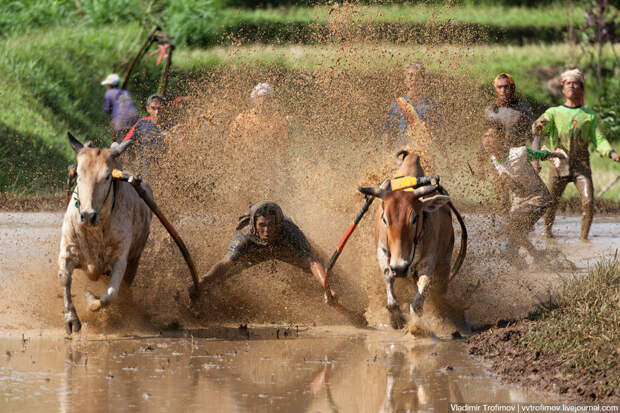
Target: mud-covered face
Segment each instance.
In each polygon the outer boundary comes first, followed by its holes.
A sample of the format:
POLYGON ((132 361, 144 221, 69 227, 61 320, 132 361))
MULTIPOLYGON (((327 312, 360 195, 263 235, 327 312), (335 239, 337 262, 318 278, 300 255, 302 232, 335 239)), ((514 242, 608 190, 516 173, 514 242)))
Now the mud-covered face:
POLYGON ((415 68, 408 68, 404 70, 404 82, 407 89, 411 90, 419 87, 423 77, 421 71, 415 68))
POLYGON ((501 78, 497 80, 497 81, 494 87, 497 97, 504 102, 511 102, 514 97, 515 89, 514 87, 507 78, 501 78))
POLYGON ((562 87, 562 92, 565 97, 572 100, 582 100, 584 93, 584 89, 583 85, 580 81, 576 80, 565 80, 562 87))
POLYGON ((269 243, 273 242, 277 237, 278 230, 278 226, 276 222, 276 218, 274 215, 258 216, 255 225, 257 234, 262 241, 269 243))
POLYGON ((155 125, 159 125, 161 122, 161 118, 162 118, 161 114, 163 105, 162 104, 161 100, 157 99, 154 99, 146 108, 147 112, 148 112, 152 119, 152 121, 155 125))

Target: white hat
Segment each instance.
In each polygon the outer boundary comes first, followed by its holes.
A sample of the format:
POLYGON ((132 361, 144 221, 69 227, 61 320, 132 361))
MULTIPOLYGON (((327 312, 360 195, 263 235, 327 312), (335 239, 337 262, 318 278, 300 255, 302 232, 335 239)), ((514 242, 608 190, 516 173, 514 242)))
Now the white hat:
POLYGON ((568 70, 562 73, 561 76, 561 83, 563 83, 569 80, 575 80, 583 84, 585 81, 585 77, 583 73, 580 69, 571 69, 573 70, 568 70))
POLYGON ((115 86, 119 85, 121 80, 118 74, 113 73, 113 74, 108 75, 101 83, 101 85, 108 85, 115 86))
POLYGON ((251 98, 254 98, 265 95, 271 95, 275 94, 271 86, 267 83, 258 83, 254 88, 251 93, 251 98))

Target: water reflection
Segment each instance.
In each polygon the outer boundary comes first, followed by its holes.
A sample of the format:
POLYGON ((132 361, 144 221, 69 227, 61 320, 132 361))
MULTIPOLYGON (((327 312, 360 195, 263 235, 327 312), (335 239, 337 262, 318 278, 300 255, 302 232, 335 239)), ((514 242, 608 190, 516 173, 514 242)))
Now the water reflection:
POLYGON ((514 387, 500 385, 486 375, 482 368, 467 356, 461 343, 452 341, 416 340, 398 333, 363 330, 338 334, 327 330, 322 337, 310 337, 309 333, 290 330, 285 339, 275 339, 276 332, 274 328, 255 335, 251 328, 244 339, 230 341, 204 337, 210 335, 203 331, 202 338, 159 338, 64 342, 60 340, 36 339, 22 352, 18 340, 0 339, 0 345, 12 354, 0 361, 0 411, 22 411, 99 412, 103 408, 112 411, 232 411, 359 412, 448 411, 450 402, 497 402, 547 400, 548 396, 525 393, 514 387))

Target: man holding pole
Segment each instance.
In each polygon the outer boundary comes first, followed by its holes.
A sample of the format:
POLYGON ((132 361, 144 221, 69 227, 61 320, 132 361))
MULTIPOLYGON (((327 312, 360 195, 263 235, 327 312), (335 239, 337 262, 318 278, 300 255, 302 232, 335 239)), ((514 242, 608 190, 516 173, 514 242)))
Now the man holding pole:
POLYGON ((610 158, 616 162, 620 162, 620 155, 614 151, 601 132, 597 115, 593 110, 584 107, 585 81, 584 75, 579 69, 567 70, 561 75, 562 93, 565 97, 565 103, 560 106, 550 108, 531 126, 534 135, 548 136, 552 149, 556 151, 561 150, 567 154, 568 159, 564 162, 560 161, 550 167, 549 181, 550 191, 553 201, 545 215, 546 236, 552 238, 552 228, 559 199, 570 181, 574 183, 581 197, 582 210, 581 239, 586 241, 591 226, 594 210, 594 192, 590 162, 589 144, 592 144, 596 151, 602 155, 610 158))

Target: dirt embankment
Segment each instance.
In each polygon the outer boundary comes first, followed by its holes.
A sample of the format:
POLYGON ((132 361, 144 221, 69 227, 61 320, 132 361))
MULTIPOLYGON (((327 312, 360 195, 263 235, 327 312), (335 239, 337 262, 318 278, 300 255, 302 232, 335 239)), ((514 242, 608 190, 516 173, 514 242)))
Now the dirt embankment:
POLYGON ((605 403, 618 402, 620 398, 618 391, 610 387, 614 379, 613 376, 618 377, 618 370, 605 372, 601 371, 595 372, 586 370, 586 374, 566 374, 566 368, 559 363, 555 355, 538 350, 527 349, 520 341, 525 333, 536 326, 535 322, 528 320, 522 320, 507 324, 505 322, 498 324, 505 327, 495 327, 469 338, 467 342, 470 354, 484 358, 491 363, 491 367, 506 383, 514 383, 539 390, 555 393, 584 402, 600 402, 605 403), (601 391, 601 387, 606 387, 607 391, 601 391))
POLYGON ((550 391, 572 399, 590 403, 618 403, 620 399, 620 365, 618 361, 620 354, 620 335, 617 322, 620 311, 620 263, 616 258, 599 262, 586 274, 564 281, 550 299, 546 309, 541 310, 524 320, 508 323, 504 322, 482 333, 468 339, 469 353, 489 360, 493 369, 505 380, 541 390, 550 391))

